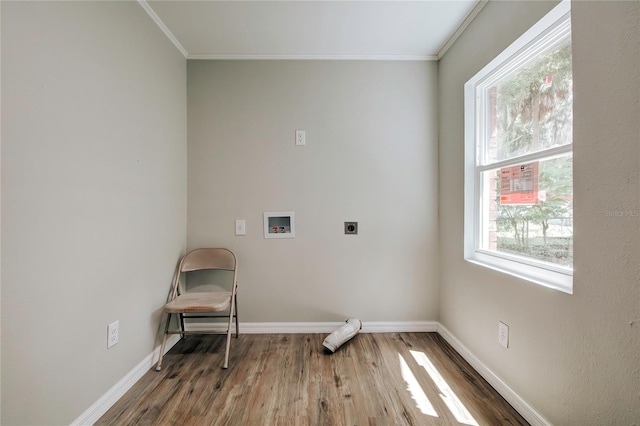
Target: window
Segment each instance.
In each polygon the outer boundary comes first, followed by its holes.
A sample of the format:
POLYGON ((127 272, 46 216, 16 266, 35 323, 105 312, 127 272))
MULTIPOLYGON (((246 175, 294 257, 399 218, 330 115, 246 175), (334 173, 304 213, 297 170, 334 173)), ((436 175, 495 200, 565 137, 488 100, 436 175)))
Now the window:
POLYGON ((465 84, 465 259, 519 277, 572 294, 573 260, 573 246, 572 117, 573 95, 570 14, 570 2, 565 0, 465 84))

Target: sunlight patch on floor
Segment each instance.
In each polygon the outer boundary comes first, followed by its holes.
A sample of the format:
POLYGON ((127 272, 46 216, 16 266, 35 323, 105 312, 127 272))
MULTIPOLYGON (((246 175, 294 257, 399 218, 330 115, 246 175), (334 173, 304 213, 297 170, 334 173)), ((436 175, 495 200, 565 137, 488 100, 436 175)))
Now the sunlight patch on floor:
POLYGON ((447 406, 458 422, 472 426, 478 426, 478 424, 438 371, 424 352, 410 351, 416 362, 425 369, 440 391, 440 395, 447 406))
POLYGON ((419 383, 404 359, 402 356, 398 353, 402 377, 407 384, 407 390, 411 393, 412 397, 416 403, 416 407, 424 414, 434 417, 438 417, 438 415, 419 383))

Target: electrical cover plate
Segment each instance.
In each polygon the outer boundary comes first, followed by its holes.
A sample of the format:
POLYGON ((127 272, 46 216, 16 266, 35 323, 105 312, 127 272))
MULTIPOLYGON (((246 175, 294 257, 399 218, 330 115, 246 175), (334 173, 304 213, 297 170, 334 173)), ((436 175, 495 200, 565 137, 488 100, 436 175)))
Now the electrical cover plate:
POLYGON ((499 323, 498 334, 498 341, 503 347, 508 348, 509 346, 509 326, 506 324, 500 321, 499 323))
POLYGON ((108 337, 107 348, 109 348, 118 343, 119 339, 119 321, 116 321, 108 325, 108 337))
POLYGON ((344 233, 354 235, 358 234, 358 222, 344 222, 344 233))

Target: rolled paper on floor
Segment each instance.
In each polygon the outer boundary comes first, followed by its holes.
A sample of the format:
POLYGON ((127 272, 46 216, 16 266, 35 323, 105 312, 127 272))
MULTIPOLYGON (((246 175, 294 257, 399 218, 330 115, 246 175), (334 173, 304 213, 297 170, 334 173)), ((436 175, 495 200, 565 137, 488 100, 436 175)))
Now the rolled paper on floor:
POLYGON ((351 318, 346 321, 346 324, 342 326, 326 337, 323 343, 324 347, 333 353, 341 346, 356 335, 362 327, 362 324, 360 320, 355 318, 351 318))

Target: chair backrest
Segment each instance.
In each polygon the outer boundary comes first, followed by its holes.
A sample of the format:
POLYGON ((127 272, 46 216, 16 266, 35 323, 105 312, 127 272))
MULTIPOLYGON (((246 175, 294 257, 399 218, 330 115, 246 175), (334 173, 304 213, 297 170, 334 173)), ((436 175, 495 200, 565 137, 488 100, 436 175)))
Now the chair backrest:
POLYGON ((235 271, 237 266, 237 261, 235 256, 230 250, 222 248, 199 248, 191 251, 182 258, 179 268, 180 272, 187 272, 211 269, 217 269, 235 271))
POLYGON ((223 248, 199 248, 191 251, 184 256, 181 260, 175 275, 170 294, 169 301, 185 291, 184 285, 180 277, 184 273, 205 270, 222 270, 233 271, 233 278, 232 293, 235 294, 237 285, 237 260, 234 254, 230 250, 223 248))

